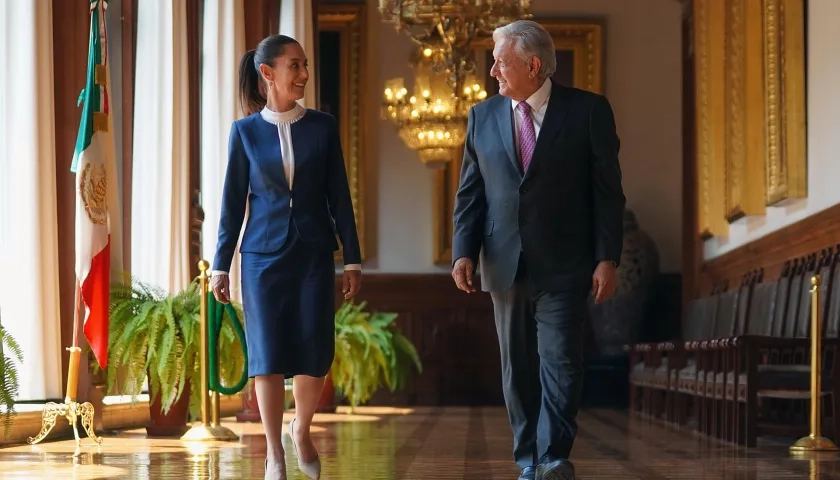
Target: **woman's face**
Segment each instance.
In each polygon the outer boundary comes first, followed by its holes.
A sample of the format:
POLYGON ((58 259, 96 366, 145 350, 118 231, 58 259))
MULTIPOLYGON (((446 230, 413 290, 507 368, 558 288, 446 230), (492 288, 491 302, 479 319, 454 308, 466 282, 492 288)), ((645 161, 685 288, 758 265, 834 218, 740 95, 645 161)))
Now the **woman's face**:
POLYGON ((283 54, 275 59, 273 68, 265 63, 259 67, 266 83, 270 85, 269 92, 283 99, 294 101, 303 98, 306 84, 309 78, 308 61, 302 47, 296 43, 286 44, 283 54))

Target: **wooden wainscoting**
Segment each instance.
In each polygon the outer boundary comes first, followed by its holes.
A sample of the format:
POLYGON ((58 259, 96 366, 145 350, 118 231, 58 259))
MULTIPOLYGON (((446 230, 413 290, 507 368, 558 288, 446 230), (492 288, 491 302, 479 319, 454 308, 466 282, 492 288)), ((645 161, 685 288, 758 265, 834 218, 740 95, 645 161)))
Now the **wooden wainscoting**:
MULTIPOLYGON (((357 301, 367 301, 369 310, 399 313, 397 324, 402 331, 414 344, 420 354, 424 369, 406 388, 393 394, 384 389, 369 402, 374 405, 503 405, 501 385, 500 358, 490 295, 479 292, 468 295, 456 289, 449 274, 366 274, 357 301)), ((341 277, 336 276, 337 288, 340 293, 341 277)), ((343 301, 339 295, 336 300, 338 305, 343 301)))
POLYGON ((700 296, 707 295, 714 283, 727 282, 730 286, 737 285, 745 272, 756 269, 764 269, 764 279, 774 279, 779 277, 785 261, 804 256, 824 248, 834 247, 840 244, 840 203, 810 216, 715 258, 704 262, 699 270, 700 290, 694 293, 700 296))
MULTIPOLYGON (((381 274, 369 273, 364 276, 362 291, 356 300, 368 302, 369 310, 399 313, 397 325, 418 349, 424 366, 424 372, 412 380, 405 389, 394 393, 380 391, 369 403, 375 405, 423 406, 446 405, 503 405, 500 357, 490 294, 479 292, 468 295, 457 290, 449 274, 381 274)), ((679 326, 681 279, 679 274, 662 274, 657 283, 656 296, 651 303, 649 313, 640 326, 639 341, 653 341, 673 338, 679 326)), ((620 406, 626 403, 627 364, 587 354, 583 404, 620 406)), ((341 276, 336 277, 336 286, 340 293, 341 276)), ((343 299, 337 296, 337 307, 343 299)))

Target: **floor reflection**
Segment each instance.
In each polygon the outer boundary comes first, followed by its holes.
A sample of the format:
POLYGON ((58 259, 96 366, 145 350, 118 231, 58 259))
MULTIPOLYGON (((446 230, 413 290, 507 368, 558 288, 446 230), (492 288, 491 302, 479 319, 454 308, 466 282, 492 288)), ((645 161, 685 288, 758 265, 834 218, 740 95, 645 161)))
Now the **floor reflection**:
MULTIPOLYGON (((511 442, 506 413, 500 408, 464 408, 407 409, 361 408, 352 414, 345 412, 317 416, 313 430, 323 461, 322 479, 373 480, 435 479, 514 480, 518 473, 510 458, 511 442)), ((789 440, 764 440, 758 449, 739 449, 682 431, 629 417, 620 411, 594 410, 581 413, 580 430, 573 455, 581 480, 655 479, 722 479, 741 480, 764 479, 840 479, 840 455, 829 454, 801 459, 788 454, 789 440)), ((262 479, 266 440, 259 424, 224 423, 241 437, 237 442, 187 443, 171 439, 147 439, 142 428, 106 437, 101 446, 84 445, 78 452, 72 440, 55 441, 33 446, 17 446, 0 450, 0 478, 19 479, 262 479)), ((288 435, 284 435, 290 479, 305 479, 297 469, 288 435)))

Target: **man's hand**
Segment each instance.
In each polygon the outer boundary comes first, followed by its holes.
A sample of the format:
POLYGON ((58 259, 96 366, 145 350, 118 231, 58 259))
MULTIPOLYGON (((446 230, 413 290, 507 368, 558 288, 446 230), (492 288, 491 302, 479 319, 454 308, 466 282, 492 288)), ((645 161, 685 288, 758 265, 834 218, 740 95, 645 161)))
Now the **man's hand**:
POLYGON ((352 298, 358 293, 361 287, 361 271, 357 270, 345 270, 343 274, 343 283, 342 292, 346 301, 352 298))
POLYGON ((217 301, 221 303, 226 304, 230 302, 230 286, 229 275, 225 274, 214 274, 210 280, 210 286, 217 301))
POLYGON ((593 274, 592 281, 592 292, 594 296, 594 300, 595 304, 608 300, 614 295, 616 287, 616 267, 611 261, 601 261, 597 266, 593 274))
POLYGON ((457 259, 452 271, 452 276, 458 288, 467 293, 472 293, 476 291, 473 285, 474 264, 472 260, 466 257, 462 257, 457 259))

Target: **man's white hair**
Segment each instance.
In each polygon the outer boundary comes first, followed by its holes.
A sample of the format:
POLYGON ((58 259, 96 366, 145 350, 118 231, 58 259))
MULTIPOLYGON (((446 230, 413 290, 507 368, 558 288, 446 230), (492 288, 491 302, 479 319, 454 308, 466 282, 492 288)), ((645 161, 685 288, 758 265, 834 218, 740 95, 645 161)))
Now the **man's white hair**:
POLYGON ((528 20, 521 20, 496 28, 493 33, 492 37, 495 43, 510 41, 515 52, 525 63, 535 56, 541 60, 541 67, 538 74, 541 79, 551 77, 556 69, 556 57, 554 43, 552 37, 543 26, 536 22, 528 20))

